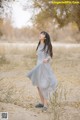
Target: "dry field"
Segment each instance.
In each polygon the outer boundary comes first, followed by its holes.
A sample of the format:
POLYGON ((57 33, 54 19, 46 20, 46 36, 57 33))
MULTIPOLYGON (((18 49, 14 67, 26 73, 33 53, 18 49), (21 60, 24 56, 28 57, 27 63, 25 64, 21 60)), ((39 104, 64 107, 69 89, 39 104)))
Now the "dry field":
POLYGON ((37 109, 33 106, 39 101, 39 98, 38 93, 36 87, 32 86, 32 84, 30 80, 26 77, 26 73, 33 68, 36 64, 36 62, 37 58, 35 48, 36 50, 36 45, 19 44, 10 44, 6 43, 8 44, 0 44, 0 112, 6 111, 9 115, 9 120, 29 120, 27 119, 34 120, 80 120, 80 45, 67 45, 61 44, 63 45, 55 44, 53 46, 53 54, 54 54, 51 66, 53 69, 53 71, 56 76, 58 80, 58 87, 56 92, 51 99, 49 103, 49 110, 45 113, 40 110, 42 109, 37 109))

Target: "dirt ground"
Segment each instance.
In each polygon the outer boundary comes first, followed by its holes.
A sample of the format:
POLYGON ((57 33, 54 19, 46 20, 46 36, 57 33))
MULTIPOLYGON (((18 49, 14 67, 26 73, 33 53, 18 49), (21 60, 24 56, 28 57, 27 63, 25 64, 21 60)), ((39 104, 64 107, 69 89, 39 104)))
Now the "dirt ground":
POLYGON ((19 54, 15 52, 12 54, 8 54, 4 55, 2 54, 0 55, 4 57, 0 57, 0 112, 6 111, 7 113, 8 111, 9 120, 28 120, 26 119, 35 120, 80 120, 80 75, 80 48, 68 48, 70 49, 62 48, 54 48, 54 58, 52 61, 51 66, 53 69, 53 71, 57 78, 59 82, 58 88, 56 93, 56 97, 53 98, 53 102, 49 102, 49 108, 47 112, 45 113, 40 109, 35 108, 35 104, 40 101, 36 87, 32 85, 31 80, 30 80, 26 77, 26 73, 33 68, 36 64, 36 57, 35 53, 31 52, 27 51, 28 53, 24 54, 24 53, 19 54))

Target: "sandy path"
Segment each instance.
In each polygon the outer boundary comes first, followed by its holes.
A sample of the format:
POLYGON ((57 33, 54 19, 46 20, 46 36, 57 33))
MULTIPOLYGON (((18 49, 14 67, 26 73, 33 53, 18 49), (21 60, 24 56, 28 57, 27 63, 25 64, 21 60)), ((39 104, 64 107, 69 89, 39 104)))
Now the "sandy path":
MULTIPOLYGON (((1 76, 0 83, 0 101, 3 101, 1 102, 0 103, 0 110, 1 112, 5 111, 8 112, 9 120, 42 120, 52 120, 54 114, 52 113, 55 112, 50 110, 52 109, 48 108, 50 109, 45 113, 40 110, 42 109, 36 109, 35 106, 35 102, 36 104, 39 100, 38 92, 37 91, 36 87, 32 86, 32 85, 31 81, 27 78, 26 79, 25 73, 27 72, 26 69, 17 70, 13 70, 6 72, 0 72, 0 78, 1 76)), ((63 102, 64 104, 57 110, 57 114, 62 117, 60 119, 60 120, 62 119, 67 120, 64 118, 67 118, 69 120, 79 120, 80 116, 79 114, 80 110, 79 99, 79 92, 75 92, 79 90, 79 86, 80 85, 76 84, 76 89, 74 89, 73 91, 74 85, 74 84, 62 81, 66 87, 67 89, 67 87, 71 89, 71 93, 68 92, 70 91, 67 91, 68 97, 68 102, 67 104, 63 102), (77 103, 75 103, 76 99, 76 96, 78 100, 77 103), (76 95, 75 97, 75 93, 77 93, 76 95), (68 95, 70 94, 70 96, 68 95), (61 115, 62 114, 64 115, 61 115)), ((64 93, 62 93, 63 98, 62 99, 64 102, 64 93)), ((50 107, 50 105, 48 106, 50 107)))
POLYGON ((13 104, 7 103, 8 104, 0 102, 0 110, 1 112, 4 111, 8 112, 8 119, 11 120, 42 120, 40 119, 44 120, 42 119, 49 120, 49 114, 45 113, 44 114, 38 111, 39 112, 34 112, 30 110, 26 110, 26 108, 23 108, 19 106, 13 104))

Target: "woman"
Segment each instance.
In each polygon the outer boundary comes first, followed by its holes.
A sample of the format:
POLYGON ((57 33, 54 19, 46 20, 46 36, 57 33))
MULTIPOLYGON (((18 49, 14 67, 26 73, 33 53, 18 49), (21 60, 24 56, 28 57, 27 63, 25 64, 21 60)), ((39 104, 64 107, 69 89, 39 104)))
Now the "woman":
POLYGON ((47 101, 50 97, 50 93, 54 92, 56 89, 58 81, 57 80, 54 74, 50 64, 51 61, 53 56, 52 47, 51 40, 50 42, 50 37, 48 33, 44 31, 43 30, 40 34, 39 42, 36 49, 37 53, 37 65, 27 74, 27 78, 28 77, 32 80, 32 84, 37 86, 37 87, 41 101, 40 103, 35 106, 37 108, 42 107, 42 110, 47 110, 48 106, 48 101, 47 101))

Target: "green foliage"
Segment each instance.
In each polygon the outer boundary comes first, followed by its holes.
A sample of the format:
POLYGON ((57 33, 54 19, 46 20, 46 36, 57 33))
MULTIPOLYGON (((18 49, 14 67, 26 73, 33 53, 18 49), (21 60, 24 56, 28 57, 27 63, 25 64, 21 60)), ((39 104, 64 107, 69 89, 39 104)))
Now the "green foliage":
MULTIPOLYGON (((70 22, 76 22, 78 26, 78 27, 80 31, 80 21, 79 23, 80 19, 80 13, 79 15, 80 11, 80 4, 60 4, 56 5, 58 4, 53 4, 52 1, 56 1, 54 0, 39 0, 41 1, 37 0, 38 1, 34 0, 33 0, 34 2, 34 7, 40 10, 40 11, 36 16, 34 22, 35 20, 35 24, 39 23, 40 24, 41 24, 46 21, 46 17, 47 19, 50 18, 53 20, 53 19, 57 19, 56 20, 59 25, 59 27, 62 27, 66 25, 70 22)), ((55 0, 57 1, 59 1, 59 0, 55 0)), ((60 1, 62 1, 64 0, 60 0, 60 1)), ((74 1, 72 0, 71 0, 69 1, 74 1)))

